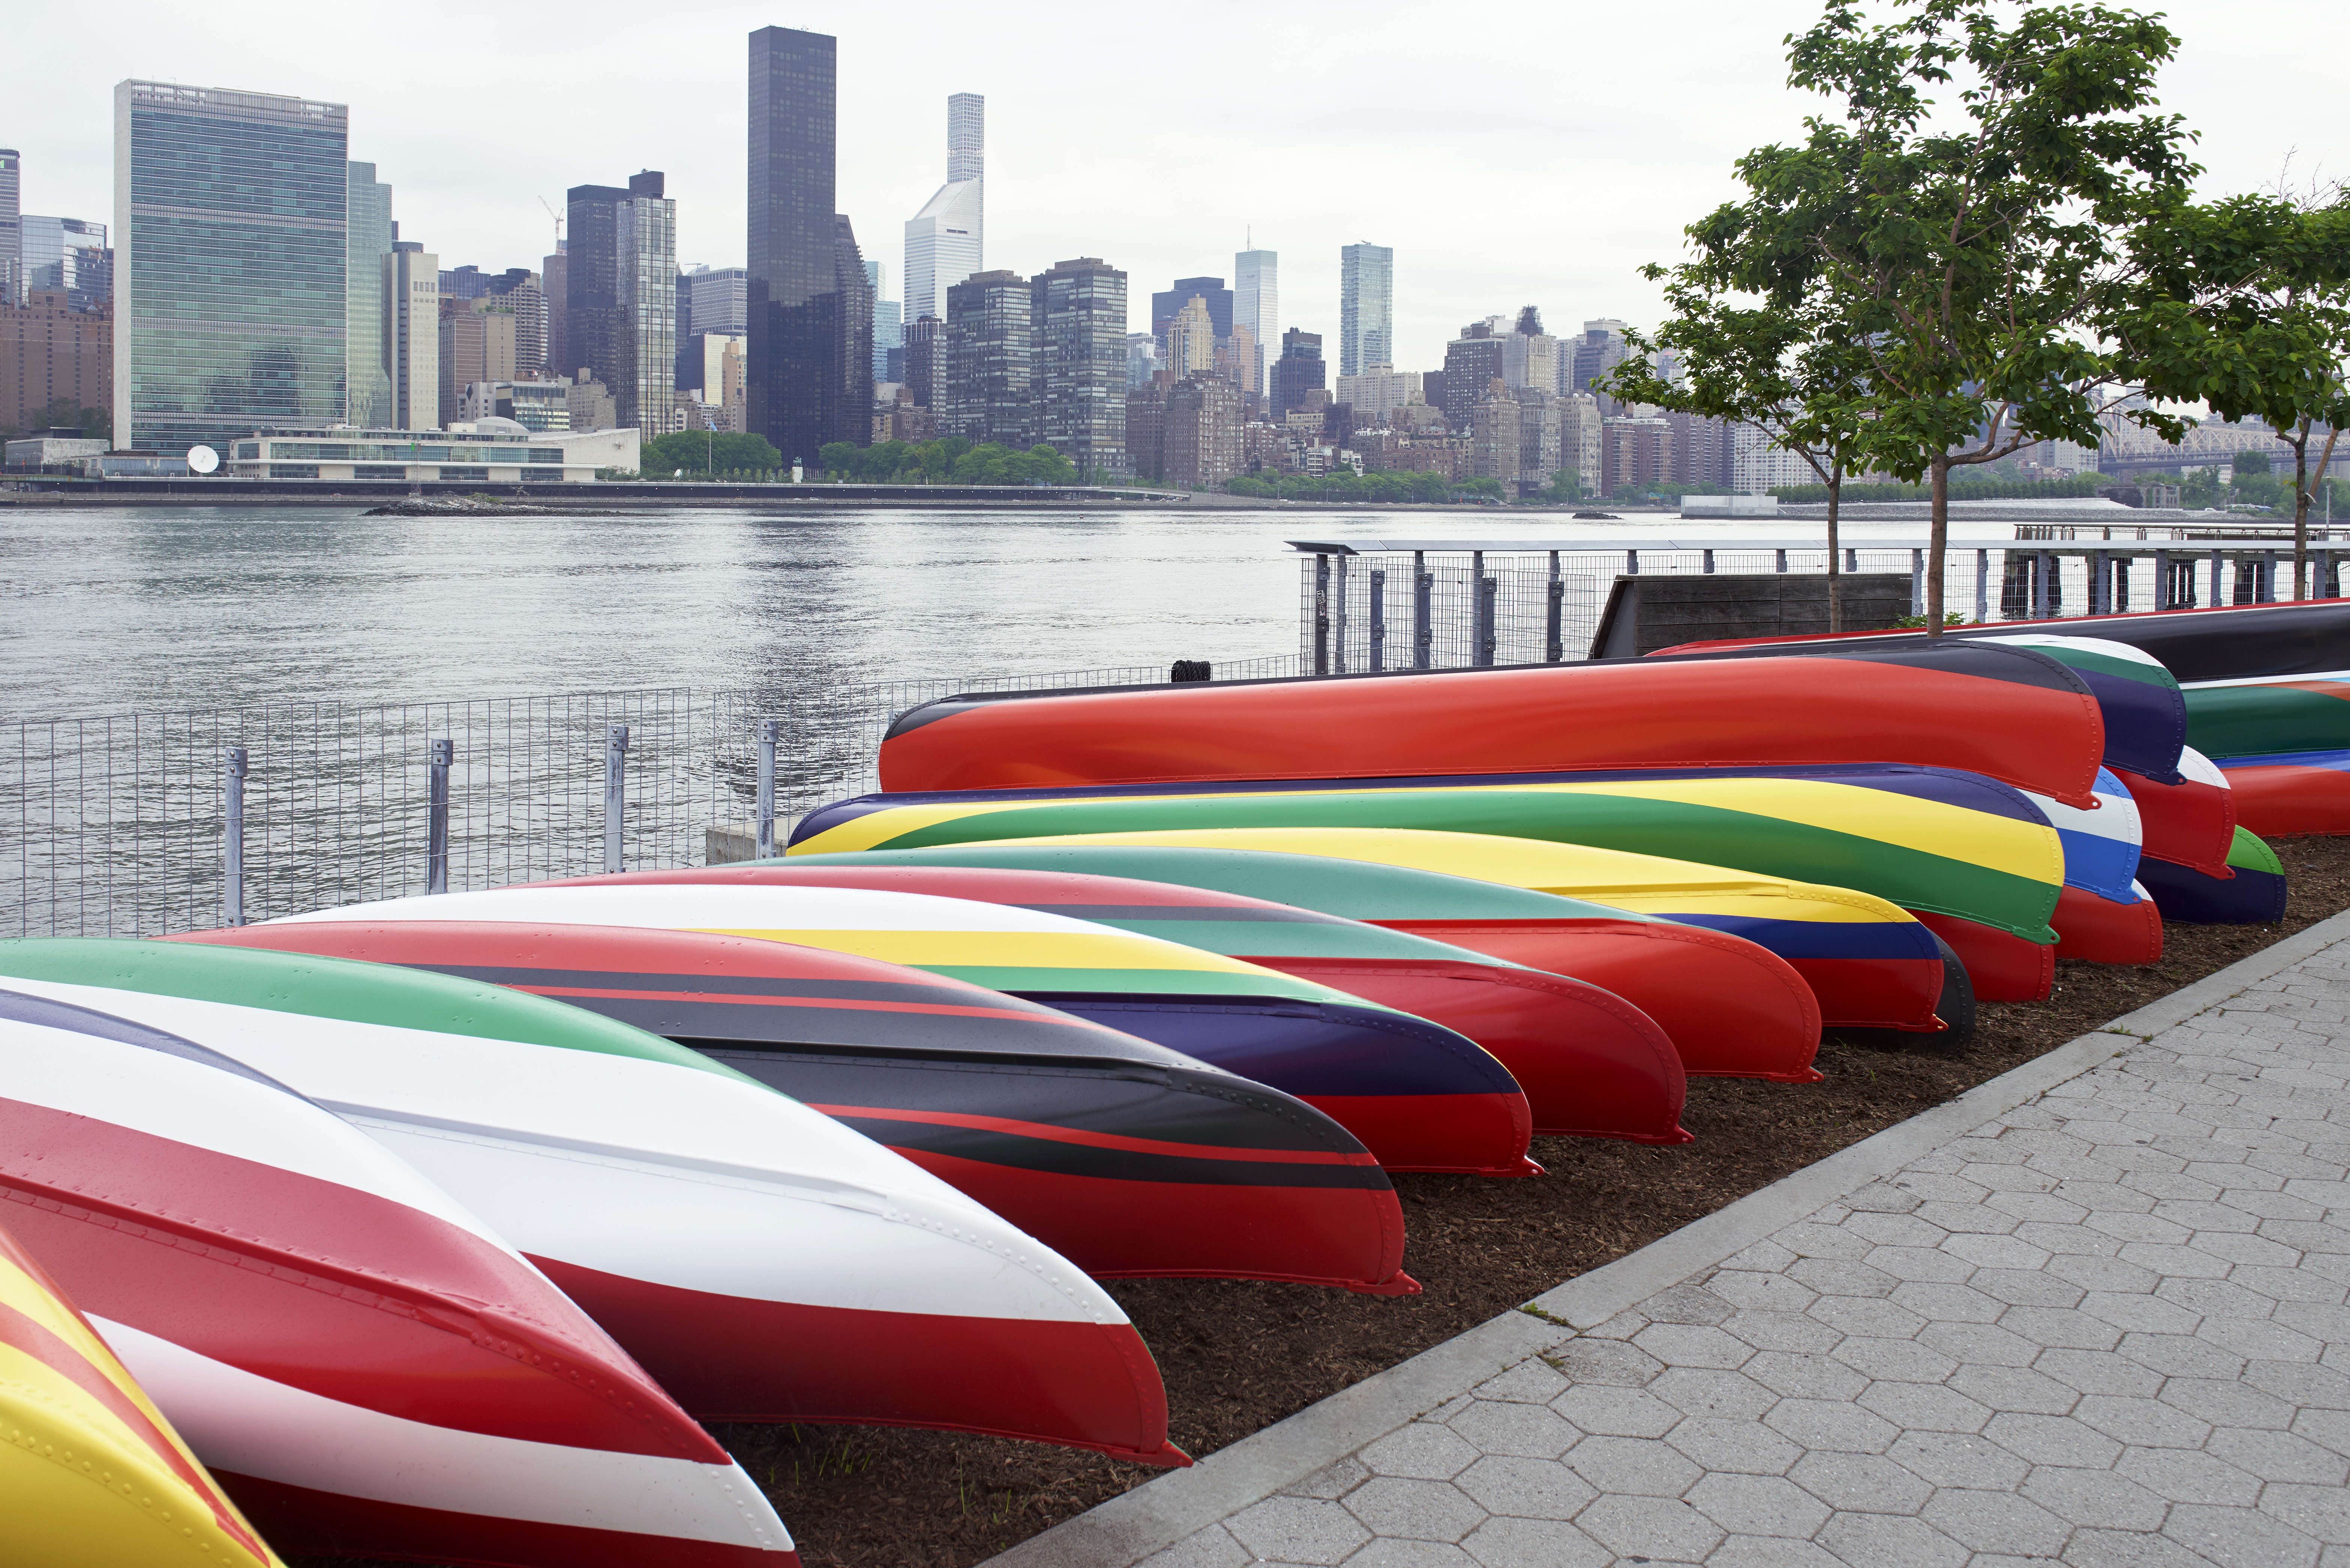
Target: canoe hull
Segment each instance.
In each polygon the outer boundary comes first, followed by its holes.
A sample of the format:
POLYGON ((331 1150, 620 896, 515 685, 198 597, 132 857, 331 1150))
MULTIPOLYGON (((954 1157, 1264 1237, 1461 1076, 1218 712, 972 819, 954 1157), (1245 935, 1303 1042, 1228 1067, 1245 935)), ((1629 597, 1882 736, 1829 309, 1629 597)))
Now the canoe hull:
POLYGON ((2159 961, 2165 944, 2161 912, 2152 898, 2142 893, 2134 902, 2123 903, 2068 887, 2062 897, 2053 922, 2060 936, 2054 956, 2112 965, 2145 965, 2159 961))
POLYGON ((2264 837, 2350 835, 2350 748, 2228 758, 2221 761, 2241 824, 2248 830, 2264 837))

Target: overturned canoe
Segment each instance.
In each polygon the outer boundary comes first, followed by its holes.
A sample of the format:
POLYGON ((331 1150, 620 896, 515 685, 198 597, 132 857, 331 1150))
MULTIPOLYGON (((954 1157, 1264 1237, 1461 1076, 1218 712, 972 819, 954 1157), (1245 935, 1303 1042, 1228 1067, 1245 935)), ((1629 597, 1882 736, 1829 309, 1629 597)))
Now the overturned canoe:
MULTIPOLYGON (((1997 630, 2040 628, 2126 643, 2158 659, 2181 683, 2318 673, 2350 669, 2350 600, 2308 601, 2072 618, 2052 622, 2010 623, 1997 630)), ((1953 635, 1970 638, 1980 634, 1961 631, 1953 635)))
POLYGON ((965 1197, 866 1138, 700 1054, 580 1010, 504 988, 390 966, 185 942, 45 940, 0 943, 0 984, 115 1012, 193 1040, 234 1042, 242 1059, 323 1103, 494 1225, 690 1410, 702 1418, 864 1422, 949 1428, 1047 1441, 1164 1463, 1183 1461, 1166 1443, 1164 1395, 1150 1355, 1113 1301, 1072 1265, 965 1197))
POLYGON ((2196 749, 2218 761, 2235 756, 2350 748, 2350 667, 2332 671, 2189 683, 2185 687, 2189 742, 2196 749))
POLYGON ((242 1568, 283 1568, 277 1559, 67 1295, 5 1230, 0 1230, 0 1500, 5 1500, 7 1560, 42 1568, 181 1568, 192 1549, 202 1563, 242 1568))
POLYGON ((2242 826, 2254 834, 2268 837, 2304 835, 2337 836, 2350 833, 2350 749, 2324 749, 2219 759, 2242 826))
MULTIPOLYGON (((1165 880, 1189 879, 1241 891, 1261 887, 1385 924, 1539 967, 1553 967, 1564 950, 1580 964, 1593 920, 1606 922, 1600 935, 1627 943, 1620 975, 1638 981, 1649 963, 1652 924, 1748 940, 1784 961, 1811 987, 1828 1026, 1935 1031, 1938 1001, 1949 978, 1941 947, 1913 916, 1873 896, 1620 851, 1469 834, 1384 829, 1240 828, 1075 836, 808 858, 1092 868, 1165 880), (1109 859, 1110 856, 1182 857, 1158 864, 1109 859), (1563 930, 1579 945, 1561 950, 1563 930)), ((1732 986, 1686 994, 1688 1011, 1731 1005, 1732 986)), ((1770 981, 1745 970, 1708 973, 1770 981)))
POLYGON ((1322 779, 1120 789, 1036 789, 872 794, 816 808, 794 827, 792 853, 939 846, 995 839, 1175 829, 1305 826, 1422 829, 1561 842, 1687 860, 1876 894, 1904 908, 1965 919, 2036 942, 2054 941, 2046 922, 2066 875, 2063 842, 2042 811, 2020 791, 1988 779, 1940 769, 1883 764, 1807 768, 1684 770, 1354 781, 1322 779))
POLYGON ((2272 848, 2258 836, 2239 826, 2225 877, 2212 877, 2191 868, 2149 858, 2141 863, 2141 879, 2166 920, 2185 923, 2228 924, 2267 924, 2283 919, 2289 892, 2284 869, 2272 848))
MULTIPOLYGON (((354 1127, 263 1073, 180 1034, 61 1001, 47 986, 18 980, 0 994, 0 1189, 16 1240, 68 1293, 261 1532, 287 1552, 547 1567, 795 1563, 790 1538, 747 1476, 609 1337, 473 1213, 354 1127)), ((0 943, 12 957, 28 948, 151 948, 159 943, 0 943)))
MULTIPOLYGON (((1191 1275, 1269 1279, 1401 1293, 1402 1217, 1387 1176, 1359 1143, 1320 1112, 1280 1092, 1070 1014, 931 973, 842 953, 754 939, 640 929, 422 921, 273 924, 201 933, 183 940, 403 965, 552 997, 693 1047, 889 1147, 1096 1275, 1191 1275)), ((613 1034, 607 1048, 638 1044, 613 1034)))
POLYGON ((2142 855, 2189 867, 2209 875, 2222 875, 2234 842, 2238 813, 2230 780, 2222 770, 2191 745, 2181 750, 2178 782, 2166 784, 2127 771, 2116 774, 2139 808, 2142 855))
MULTIPOLYGON (((772 864, 628 873, 538 886, 673 883, 844 888, 965 898, 1073 918, 1233 958, 1331 987, 1447 1027, 1482 1045, 1506 1067, 1525 1095, 1535 1131, 1586 1135, 1627 1119, 1594 1110, 1627 1098, 1633 1107, 1648 1104, 1659 1033, 1626 1000, 1587 982, 1426 939, 1265 900, 1096 876, 957 867, 827 866, 802 859, 772 864)), ((1811 1077, 1808 1052, 1801 1064, 1739 1075, 1811 1077)))
POLYGON ((2116 965, 2142 965, 2160 961, 2164 944, 2164 927, 2158 906, 2142 886, 2137 886, 2128 899, 2115 899, 2068 887, 2062 895, 2052 923, 2061 938, 2054 950, 2055 957, 2116 965))
POLYGON ((1025 789, 1275 779, 1389 778, 1440 771, 1470 774, 1903 762, 1965 770, 2088 808, 2105 742, 2098 703, 2080 678, 2059 662, 2026 647, 1922 643, 1847 655, 1832 645, 1797 649, 1786 657, 1651 659, 946 698, 900 714, 879 750, 879 780, 889 792, 1025 789))
POLYGON ((979 867, 1097 875, 1269 900, 1399 931, 1589 981, 1627 999, 1666 1030, 1690 1075, 1782 1077, 1812 1059, 1821 1026, 1819 1003, 1805 979, 1773 952, 1741 937, 1578 900, 1417 869, 1268 851, 1059 843, 1028 846, 973 846, 797 857, 774 864, 979 867))
MULTIPOLYGON (((1058 1007, 1283 1090, 1329 1114, 1388 1168, 1496 1175, 1524 1174, 1532 1119, 1522 1090, 1491 1054, 1450 1030, 1313 982, 1205 952, 1060 917, 956 899, 839 889, 644 885, 526 887, 383 901, 299 919, 481 919, 704 930, 797 943, 906 964, 1058 1007)), ((1672 1070, 1659 1071, 1643 1125, 1624 1130, 1679 1142, 1678 1114, 1686 1083, 1659 1033, 1658 1051, 1672 1070)))

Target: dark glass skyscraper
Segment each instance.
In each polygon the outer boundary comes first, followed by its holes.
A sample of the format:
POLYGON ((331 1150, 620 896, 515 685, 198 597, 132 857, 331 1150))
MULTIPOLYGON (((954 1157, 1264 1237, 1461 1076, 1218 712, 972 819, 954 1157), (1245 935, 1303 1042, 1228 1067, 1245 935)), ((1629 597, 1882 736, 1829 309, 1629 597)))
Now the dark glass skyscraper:
POLYGON ((747 421, 751 432, 766 436, 787 462, 816 463, 820 447, 837 440, 869 444, 871 389, 869 290, 853 237, 836 206, 836 39, 829 36, 769 26, 749 37, 748 297, 747 421))
POLYGON ((612 391, 620 425, 637 425, 648 440, 668 433, 675 400, 675 322, 674 201, 666 197, 663 173, 648 171, 630 177, 627 187, 577 186, 567 191, 568 262, 567 284, 568 355, 612 391))

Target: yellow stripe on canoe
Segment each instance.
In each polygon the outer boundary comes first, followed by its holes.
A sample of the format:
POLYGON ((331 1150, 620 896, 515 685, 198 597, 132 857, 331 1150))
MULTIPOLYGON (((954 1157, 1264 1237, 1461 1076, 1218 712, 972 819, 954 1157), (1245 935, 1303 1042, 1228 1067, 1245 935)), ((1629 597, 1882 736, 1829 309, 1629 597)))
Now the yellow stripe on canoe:
POLYGON ((1631 909, 1662 911, 1752 913, 1734 900, 1760 897, 1816 902, 1846 912, 1806 917, 1856 922, 1908 922, 1913 918, 1890 901, 1865 892, 1626 851, 1495 836, 1417 829, 1273 827, 1148 831, 990 841, 997 844, 1045 846, 1142 845, 1307 854, 1447 874, 1631 909), (1707 898, 1724 900, 1720 909, 1707 904, 1707 898))
MULTIPOLYGON (((0 1342, 0 1540, 5 1561, 71 1568, 188 1568, 192 1563, 228 1568, 283 1567, 265 1543, 257 1554, 222 1525, 213 1510, 245 1523, 216 1487, 202 1495, 181 1478, 150 1436, 127 1423, 68 1375, 5 1340, 0 1342)), ((209 1476, 112 1353, 81 1319, 5 1255, 0 1255, 0 1302, 56 1336, 153 1423, 153 1431, 209 1486, 209 1476)))
POLYGON ((1143 936, 1121 933, 730 928, 696 928, 712 933, 794 943, 920 968, 970 967, 1149 970, 1264 975, 1270 971, 1246 961, 1143 936))

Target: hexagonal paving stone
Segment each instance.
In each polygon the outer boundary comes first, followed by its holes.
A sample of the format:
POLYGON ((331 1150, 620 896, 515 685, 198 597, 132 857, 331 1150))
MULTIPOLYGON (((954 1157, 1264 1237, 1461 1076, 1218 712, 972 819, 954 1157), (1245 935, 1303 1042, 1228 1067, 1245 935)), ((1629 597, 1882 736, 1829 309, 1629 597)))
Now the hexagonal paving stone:
POLYGON ((1633 1343, 1669 1366, 1734 1368, 1754 1356, 1755 1348, 1711 1324, 1674 1324, 1659 1323, 1639 1332, 1633 1343))
POLYGON ((1222 1525, 1213 1525, 1144 1560, 1138 1568, 1243 1568, 1256 1560, 1253 1554, 1239 1545, 1222 1525))
POLYGON ((1910 1281, 1897 1288, 1890 1300, 1935 1322, 1994 1323, 2012 1308, 2010 1304, 1963 1284, 1910 1281))
POLYGON ((1618 1561, 1617 1554, 1597 1543, 1575 1527, 1554 1521, 1496 1517, 1489 1520, 1461 1542, 1461 1549, 1484 1568, 1606 1568, 1618 1561))
POLYGON ((2151 1397, 2163 1386, 2163 1376, 2137 1361, 2114 1353, 2060 1351, 2050 1351, 2032 1361, 2030 1368, 2078 1393, 2151 1397))
POLYGON ((1711 1520, 1678 1498, 1607 1496, 1592 1504, 1575 1521, 1583 1532, 1617 1553, 1686 1562, 1700 1562, 1723 1539, 1724 1533, 1711 1520))
POLYGON ((1905 1429, 1967 1433, 1981 1431, 1994 1413, 1991 1409, 1946 1386, 1928 1384, 1875 1381, 1856 1402, 1905 1429))
POLYGON ((1342 1505, 1377 1535, 1455 1542, 1483 1521, 1486 1512, 1466 1495, 1448 1482, 1380 1477, 1348 1494, 1342 1505))
POLYGON ((2021 1488, 2022 1494, 2074 1525, 2139 1531, 2157 1530, 2168 1511, 2167 1501, 2127 1479, 2106 1470, 2044 1466, 2035 1469, 2021 1488))
POLYGON ((2289 1432, 2230 1428, 2216 1429, 2205 1448, 2206 1451, 2266 1481, 2340 1488, 2350 1479, 2350 1468, 2338 1454, 2305 1438, 2289 1432))
POLYGON ((1598 1493, 1562 1462, 1496 1455, 1481 1459, 1453 1482, 1468 1496, 1493 1514, 1544 1520, 1568 1520, 1598 1493))
POLYGON ((1703 1368, 1674 1367, 1659 1376, 1647 1391, 1690 1416, 1757 1420, 1781 1397, 1773 1389, 1740 1373, 1703 1368))
POLYGON ((1859 1453, 1883 1453, 1900 1434, 1897 1426, 1847 1401, 1784 1398, 1762 1418, 1765 1425, 1805 1449, 1859 1453))
POLYGON ((1601 1493, 1676 1498, 1699 1480, 1701 1471, 1688 1458, 1668 1445, 1639 1438, 1595 1437, 1579 1443, 1564 1462, 1601 1493))
POLYGON ((2029 1368, 1971 1366, 1957 1369, 1948 1379, 1949 1386, 1996 1410, 2043 1415, 2062 1415, 2069 1411, 2082 1397, 2078 1391, 2038 1371, 2029 1368))
POLYGON ((1300 1481, 1281 1489, 1281 1495, 1323 1499, 1336 1499, 1370 1479, 1371 1472, 1356 1457, 1348 1456, 1311 1474, 1300 1481))
POLYGON ((2297 1411, 2294 1403, 2239 1381, 2178 1377, 2166 1380, 2158 1398, 2217 1427, 2280 1430, 2289 1428, 2297 1411))
POLYGON ((1365 1448, 1357 1456, 1361 1463, 1375 1475, 1440 1480, 1454 1477, 1478 1458, 1480 1449, 1448 1427, 1416 1421, 1365 1448))
POLYGON ((1846 1512, 1836 1515, 1820 1532, 1818 1542, 1851 1568, 1961 1568, 1970 1555, 1967 1549, 1921 1521, 1911 1517, 1846 1512))
POLYGON ((1741 1310, 1719 1325, 1722 1331, 1757 1349, 1815 1353, 1830 1351, 1845 1337, 1839 1331, 1804 1313, 1741 1310))
POLYGON ((1700 1285, 1684 1283, 1659 1293, 1640 1303, 1638 1310, 1653 1323, 1707 1325, 1717 1324, 1731 1314, 1734 1305, 1700 1285))
POLYGON ((1451 1417, 1451 1428, 1480 1453, 1554 1459, 1568 1450, 1582 1435, 1575 1428, 1542 1406, 1480 1400, 1469 1409, 1451 1417))
POLYGON ((1347 1560, 1346 1568, 1478 1568, 1474 1560, 1457 1544, 1397 1538, 1381 1538, 1369 1543, 1347 1560))
POLYGON ((2319 1542, 2339 1546, 2350 1543, 2350 1496, 2338 1485, 2282 1484, 2267 1487, 2261 1497, 2261 1509, 2319 1542))
POLYGON ((1470 1391, 1479 1400, 1517 1402, 1546 1405, 1569 1386, 1567 1378, 1539 1357, 1531 1357, 1470 1391))
POLYGON ((1739 1311, 1802 1312, 1817 1293, 1782 1272, 1747 1272, 1723 1268, 1707 1282, 1708 1291, 1739 1311))
POLYGON ((1549 1407, 1582 1431, 1614 1436, 1661 1438, 1683 1414, 1646 1389, 1604 1385, 1577 1385, 1555 1399, 1549 1407))
POLYGON ((1811 1537, 1829 1518, 1832 1511, 1815 1498, 1782 1477, 1718 1474, 1709 1475, 1688 1492, 1685 1500, 1732 1534, 1802 1538, 1811 1537))
POLYGON ((1339 1502, 1277 1497, 1252 1505, 1224 1522, 1232 1535, 1259 1559, 1284 1563, 1336 1564, 1372 1536, 1339 1502))
POLYGON ((1921 1343, 1962 1363, 1999 1366, 2030 1366, 2043 1351, 2044 1347, 1998 1324, 1954 1324, 1939 1323, 1929 1325, 1918 1336, 1921 1343))
POLYGON ((2009 1490, 2021 1483, 2030 1468, 2022 1459, 1988 1439, 1976 1435, 1906 1431, 1887 1449, 1886 1456, 1936 1486, 2009 1490))
POLYGON ((2072 1418, 2115 1438, 2138 1447, 2200 1449, 2212 1432, 2210 1425, 2187 1412, 2154 1400, 2094 1395, 2085 1397, 2072 1413, 2072 1418))
POLYGON ((2175 1502, 2247 1508, 2258 1499, 2262 1485, 2258 1479, 2209 1454, 2178 1449, 2128 1448, 2115 1464, 2114 1471, 2175 1502))
POLYGON ((1810 1398, 1847 1399, 1856 1397, 1868 1379, 1839 1357, 1823 1354, 1764 1351, 1739 1368, 1740 1375, 1780 1396, 1810 1398))
POLYGON ((2032 1464, 2108 1469, 2121 1454, 2123 1444, 2063 1417, 2007 1412, 1994 1417, 1983 1430, 1983 1436, 2032 1464))
POLYGON ((2014 1492, 1948 1488, 1939 1490, 1921 1512, 1920 1519, 1972 1551, 2023 1557, 2049 1557, 2058 1552, 2072 1532, 2071 1523, 2014 1492))
POLYGON ((2283 1521, 2251 1509, 2187 1504, 2174 1509, 2162 1528, 2162 1534, 2187 1546, 2223 1568, 2314 1568, 2320 1552, 2319 1543, 2283 1521))
POLYGON ((1734 1473, 1783 1474, 1803 1455, 1804 1450, 1755 1420, 1692 1417, 1677 1424, 1664 1440, 1706 1470, 1734 1473))
POLYGON ((1577 1337, 1544 1355, 1541 1359, 1573 1383, 1637 1387, 1646 1384, 1663 1370, 1663 1364, 1627 1343, 1577 1337))

